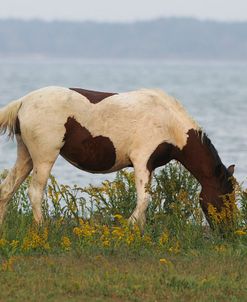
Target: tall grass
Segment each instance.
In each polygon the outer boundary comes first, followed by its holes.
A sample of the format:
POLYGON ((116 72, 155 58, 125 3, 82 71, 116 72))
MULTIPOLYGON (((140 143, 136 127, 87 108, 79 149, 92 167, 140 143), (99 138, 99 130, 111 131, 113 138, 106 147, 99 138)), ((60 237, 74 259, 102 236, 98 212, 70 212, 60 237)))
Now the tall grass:
POLYGON ((117 173, 114 181, 104 181, 99 187, 91 186, 84 188, 59 184, 53 176, 50 177, 45 194, 43 205, 44 224, 38 227, 33 221, 32 209, 27 197, 27 190, 30 178, 24 182, 11 201, 3 224, 0 230, 0 252, 5 270, 12 266, 11 259, 19 255, 48 254, 58 254, 72 252, 78 255, 85 253, 132 253, 136 254, 149 253, 156 253, 161 255, 164 253, 177 254, 195 250, 225 249, 229 245, 234 246, 238 245, 243 251, 247 243, 246 227, 247 217, 247 194, 239 185, 237 189, 237 196, 239 207, 237 222, 237 230, 225 239, 216 232, 212 232, 207 225, 199 204, 199 196, 200 186, 190 173, 177 163, 171 163, 154 175, 153 184, 147 189, 150 194, 150 203, 147 213, 147 225, 143 236, 137 226, 128 227, 127 219, 135 208, 136 202, 136 192, 133 172, 123 170, 117 173))

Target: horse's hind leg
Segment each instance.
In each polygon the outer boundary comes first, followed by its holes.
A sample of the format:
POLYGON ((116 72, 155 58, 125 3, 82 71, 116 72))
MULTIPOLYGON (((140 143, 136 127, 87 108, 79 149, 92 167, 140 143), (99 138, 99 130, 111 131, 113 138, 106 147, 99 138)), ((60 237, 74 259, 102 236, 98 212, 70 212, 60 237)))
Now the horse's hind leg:
POLYGON ((17 159, 15 164, 13 168, 9 172, 7 176, 4 180, 0 185, 0 224, 2 223, 8 202, 10 200, 21 184, 26 178, 32 169, 32 160, 26 146, 25 146, 20 135, 16 135, 17 145, 17 159))
POLYGON ((54 145, 42 144, 38 143, 34 145, 30 143, 28 147, 33 161, 33 171, 28 193, 30 201, 32 205, 33 213, 35 221, 39 224, 43 222, 42 211, 42 202, 45 188, 52 168, 59 154, 60 149, 53 146, 54 145))
POLYGON ((135 174, 135 181, 137 193, 137 205, 133 213, 129 219, 129 223, 133 224, 137 223, 143 232, 146 220, 146 218, 145 213, 148 206, 149 193, 148 192, 148 187, 150 184, 151 178, 151 174, 149 170, 147 169, 145 164, 134 164, 135 174))
POLYGON ((42 214, 42 203, 44 192, 45 187, 47 183, 50 173, 52 167, 55 161, 55 158, 54 161, 50 162, 34 162, 33 171, 31 182, 29 188, 28 194, 32 205, 33 213, 35 221, 39 224, 42 223, 43 219, 42 214))

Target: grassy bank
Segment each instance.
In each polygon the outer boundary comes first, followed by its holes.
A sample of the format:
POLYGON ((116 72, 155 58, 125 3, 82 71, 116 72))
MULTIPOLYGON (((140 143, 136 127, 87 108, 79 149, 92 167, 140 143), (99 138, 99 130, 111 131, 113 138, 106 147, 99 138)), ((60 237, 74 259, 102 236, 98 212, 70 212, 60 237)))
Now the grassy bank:
MULTIPOLYGON (((50 178, 43 207, 44 225, 40 228, 33 222, 32 213, 27 196, 28 179, 21 187, 9 205, 8 212, 0 231, 0 301, 165 301, 246 301, 247 297, 246 275, 247 263, 247 235, 246 231, 247 211, 247 199, 245 191, 237 184, 236 190, 239 209, 235 214, 234 228, 227 229, 226 225, 224 236, 216 230, 212 232, 206 224, 199 205, 199 185, 191 175, 179 165, 171 164, 156 174, 152 187, 148 188, 151 200, 147 215, 147 226, 143 235, 137 226, 129 228, 126 218, 129 217, 135 206, 136 196, 133 173, 125 171, 119 172, 113 182, 105 181, 98 187, 81 188, 58 184, 54 177, 50 178)), ((212 207, 211 214, 215 223, 224 223, 225 212, 217 213, 212 207)))
POLYGON ((197 251, 191 251, 187 254, 175 255, 162 254, 163 259, 158 255, 154 254, 138 256, 110 255, 105 256, 101 254, 76 256, 71 254, 56 256, 52 255, 46 256, 19 256, 15 261, 13 272, 0 272, 1 280, 0 289, 1 301, 133 301, 246 301, 247 293, 247 278, 244 270, 247 266, 247 256, 232 250, 223 251, 209 251, 201 253, 197 251))

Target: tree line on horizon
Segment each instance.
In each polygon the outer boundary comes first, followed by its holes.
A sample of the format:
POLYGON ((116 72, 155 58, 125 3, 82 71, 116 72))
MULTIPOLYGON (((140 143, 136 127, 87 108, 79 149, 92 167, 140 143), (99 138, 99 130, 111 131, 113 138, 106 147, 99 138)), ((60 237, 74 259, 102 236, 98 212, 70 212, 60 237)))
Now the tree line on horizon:
POLYGON ((27 20, 10 19, 0 20, 0 57, 13 56, 17 57, 28 56, 55 57, 55 58, 66 57, 80 58, 127 59, 173 59, 190 60, 194 59, 203 60, 247 60, 247 22, 220 22, 207 20, 203 21, 191 18, 163 18, 149 21, 141 21, 129 23, 115 23, 93 22, 91 21, 83 22, 57 21, 27 20))

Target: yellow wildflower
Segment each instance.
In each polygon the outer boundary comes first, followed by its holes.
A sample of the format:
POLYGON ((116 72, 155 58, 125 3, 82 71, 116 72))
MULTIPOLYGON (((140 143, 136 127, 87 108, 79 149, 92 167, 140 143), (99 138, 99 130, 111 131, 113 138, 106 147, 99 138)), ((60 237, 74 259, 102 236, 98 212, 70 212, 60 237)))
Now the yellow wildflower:
POLYGON ((161 258, 160 260, 159 258, 159 262, 162 264, 163 264, 167 265, 171 262, 164 258, 161 258))
POLYGON ((110 241, 108 240, 104 240, 103 239, 102 244, 104 247, 109 247, 110 245, 110 241))
POLYGON ((80 226, 83 226, 84 224, 83 218, 82 220, 80 217, 79 222, 80 226))
POLYGON ((180 251, 180 245, 179 241, 176 241, 176 242, 173 246, 168 249, 169 252, 174 254, 178 254, 180 251))
POLYGON ((66 236, 63 236, 61 240, 61 245, 64 250, 69 251, 71 247, 71 243, 70 239, 66 236))
POLYGON ((126 241, 127 245, 131 245, 133 243, 135 239, 134 234, 129 234, 126 239, 126 241))
POLYGON ((149 245, 152 244, 152 238, 148 235, 144 235, 143 237, 143 241, 147 244, 149 245))
POLYGON ((110 231, 108 227, 109 226, 104 225, 102 228, 102 232, 104 236, 104 237, 108 237, 110 235, 110 231))
POLYGON ((215 246, 215 250, 218 252, 225 252, 227 248, 226 247, 225 245, 221 244, 217 246, 215 246))
POLYGON ((220 220, 219 214, 216 209, 212 204, 209 204, 208 207, 208 213, 213 221, 213 222, 217 223, 221 221, 220 220))
POLYGON ((80 228, 79 227, 75 227, 73 230, 73 233, 78 236, 81 236, 82 233, 80 228))
POLYGON ((114 217, 115 218, 119 220, 120 220, 124 217, 120 214, 115 214, 114 217))
POLYGON ((48 242, 44 243, 42 247, 46 250, 49 250, 50 248, 50 246, 48 242))
POLYGON ((35 230, 35 228, 30 230, 25 238, 24 238, 22 247, 24 251, 29 251, 27 250, 33 249, 42 248, 46 250, 50 249, 49 243, 47 242, 48 238, 48 228, 45 228, 42 234, 40 231, 35 230))
POLYGON ((0 238, 0 247, 3 247, 7 245, 8 244, 8 240, 2 238, 1 240, 0 238))
POLYGON ((242 236, 247 234, 247 232, 242 230, 236 230, 235 233, 237 235, 242 236))
POLYGON ((167 230, 165 230, 161 235, 159 239, 159 243, 160 245, 164 245, 168 242, 169 238, 169 234, 167 230))
POLYGON ((170 268, 171 270, 173 267, 173 263, 169 260, 165 258, 162 258, 159 260, 160 264, 165 265, 165 266, 170 268))
POLYGON ((80 219, 79 224, 80 222, 80 227, 76 227, 73 229, 73 233, 79 237, 92 237, 96 232, 96 227, 92 225, 91 225, 87 222, 82 222, 84 221, 80 219))
POLYGON ((116 238, 120 239, 124 237, 124 230, 122 228, 118 227, 114 227, 112 233, 112 235, 116 238))
POLYGON ((48 230, 47 226, 44 230, 43 234, 42 238, 43 236, 43 240, 47 241, 48 239, 48 235, 49 233, 48 230))
POLYGON ((17 249, 19 243, 20 242, 16 240, 12 240, 10 244, 10 245, 14 250, 17 249))

